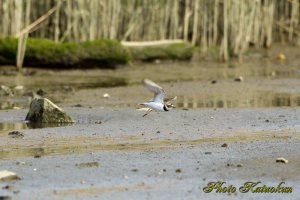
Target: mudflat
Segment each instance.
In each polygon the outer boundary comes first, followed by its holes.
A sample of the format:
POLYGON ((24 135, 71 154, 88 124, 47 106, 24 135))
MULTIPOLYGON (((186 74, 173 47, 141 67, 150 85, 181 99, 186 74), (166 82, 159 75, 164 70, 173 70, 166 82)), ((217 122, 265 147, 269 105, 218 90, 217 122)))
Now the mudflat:
POLYGON ((12 138, 7 134, 11 128, 8 124, 22 121, 27 113, 27 109, 0 111, 0 120, 5 122, 7 128, 2 128, 0 141, 1 149, 1 170, 9 170, 17 173, 21 180, 6 182, 0 182, 1 190, 1 196, 8 196, 14 199, 165 199, 230 199, 234 198, 253 199, 279 199, 283 198, 296 199, 300 194, 299 182, 300 178, 300 128, 299 124, 300 108, 275 108, 193 109, 179 109, 160 113, 154 112, 145 117, 141 117, 144 111, 139 111, 132 108, 105 108, 63 107, 76 120, 76 124, 59 127, 48 127, 40 129, 27 129, 26 125, 20 128, 24 138, 12 138), (281 182, 281 187, 292 188, 292 193, 253 193, 254 189, 244 194, 238 189, 247 182, 260 182, 256 187, 277 187, 281 182), (231 186, 236 188, 234 193, 232 189, 220 190, 215 189, 208 193, 203 192, 210 182, 224 182, 222 188, 231 186), (275 162, 278 157, 284 157, 289 163, 275 162))

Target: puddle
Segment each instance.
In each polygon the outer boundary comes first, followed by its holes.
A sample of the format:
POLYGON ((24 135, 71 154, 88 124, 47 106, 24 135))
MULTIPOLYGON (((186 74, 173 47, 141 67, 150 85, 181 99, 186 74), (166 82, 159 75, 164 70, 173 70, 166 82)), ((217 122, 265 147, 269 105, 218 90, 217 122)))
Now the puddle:
POLYGON ((0 136, 2 132, 3 133, 7 133, 6 134, 10 131, 17 130, 21 130, 28 129, 27 124, 24 122, 15 122, 13 123, 0 123, 0 136))

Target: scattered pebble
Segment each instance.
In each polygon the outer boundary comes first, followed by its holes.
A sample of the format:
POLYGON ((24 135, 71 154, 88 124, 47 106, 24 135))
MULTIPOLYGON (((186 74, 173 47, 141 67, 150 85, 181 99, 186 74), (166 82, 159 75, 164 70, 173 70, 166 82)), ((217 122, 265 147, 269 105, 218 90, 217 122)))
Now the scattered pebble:
POLYGON ((138 172, 140 170, 137 169, 133 169, 130 171, 134 172, 138 172))
POLYGON ((102 124, 102 121, 96 121, 95 124, 102 124))
POLYGON ((211 155, 213 153, 211 152, 205 152, 206 155, 211 155))
POLYGON ((81 184, 85 184, 87 182, 85 180, 81 180, 80 182, 81 184))
POLYGON ((81 104, 77 104, 73 105, 73 107, 83 107, 83 105, 81 104))
POLYGON ((243 167, 243 164, 238 164, 235 166, 239 167, 243 167))
POLYGON ((281 53, 279 53, 276 57, 276 59, 282 61, 286 59, 286 58, 285 54, 281 53))
POLYGON ((110 95, 108 93, 104 93, 103 96, 105 98, 110 98, 110 95))
POLYGON ((288 163, 288 160, 282 157, 280 157, 276 159, 276 162, 281 163, 288 163))
POLYGON ((229 144, 225 143, 220 146, 222 147, 228 147, 228 145, 229 144))
POLYGON ((0 172, 0 180, 5 181, 16 180, 20 180, 20 176, 19 178, 16 173, 11 171, 3 170, 1 171, 0 172))
POLYGON ((159 134, 161 132, 159 131, 155 132, 159 134))
POLYGON ((45 153, 43 148, 40 148, 36 149, 36 151, 34 155, 34 158, 38 158, 43 157, 41 156, 45 154, 43 153, 45 153))
POLYGON ((265 121, 266 122, 270 122, 267 118, 265 121))
POLYGON ((245 79, 241 76, 237 77, 234 79, 234 81, 239 82, 243 82, 244 80, 245 79))
POLYGON ((12 131, 7 134, 12 138, 23 138, 24 136, 22 132, 16 131, 12 131))
POLYGON ((212 84, 216 84, 217 82, 217 80, 212 80, 211 82, 212 84))
POLYGON ((174 171, 177 173, 181 173, 183 171, 179 168, 178 168, 174 171))
POLYGON ((6 185, 2 187, 2 189, 9 190, 14 190, 15 188, 15 187, 10 185, 6 185))

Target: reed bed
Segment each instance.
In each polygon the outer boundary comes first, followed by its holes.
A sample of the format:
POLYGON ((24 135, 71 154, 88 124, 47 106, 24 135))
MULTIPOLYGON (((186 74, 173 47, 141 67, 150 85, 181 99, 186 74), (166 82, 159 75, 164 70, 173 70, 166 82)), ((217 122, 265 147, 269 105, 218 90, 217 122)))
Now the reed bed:
MULTIPOLYGON (((231 55, 240 57, 250 46, 260 47, 270 47, 273 42, 281 42, 299 44, 300 29, 299 22, 300 16, 299 12, 300 6, 300 0, 64 0, 28 0, 24 1, 16 0, 0 0, 0 37, 20 37, 20 32, 25 29, 27 25, 33 22, 46 13, 52 8, 56 6, 56 12, 30 31, 29 37, 46 38, 59 42, 78 42, 102 39, 109 39, 129 41, 145 41, 182 39, 200 47, 204 53, 211 47, 219 47, 220 57, 226 61, 231 55)), ((24 40, 28 36, 24 35, 20 38, 24 40)))

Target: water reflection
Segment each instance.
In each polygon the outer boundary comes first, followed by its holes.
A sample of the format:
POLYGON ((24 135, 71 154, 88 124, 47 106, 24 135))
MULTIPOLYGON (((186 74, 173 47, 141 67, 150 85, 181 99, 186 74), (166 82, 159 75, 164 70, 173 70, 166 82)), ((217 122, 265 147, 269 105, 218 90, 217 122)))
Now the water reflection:
POLYGON ((293 107, 300 106, 300 94, 284 93, 261 92, 257 92, 256 94, 249 95, 243 94, 235 96, 222 96, 222 94, 217 94, 209 96, 195 96, 191 98, 187 98, 184 96, 178 96, 176 107, 179 108, 232 108, 255 107, 293 107))
POLYGON ((17 109, 24 108, 25 105, 20 103, 17 103, 9 101, 3 101, 5 102, 0 102, 0 110, 11 109, 17 109))

